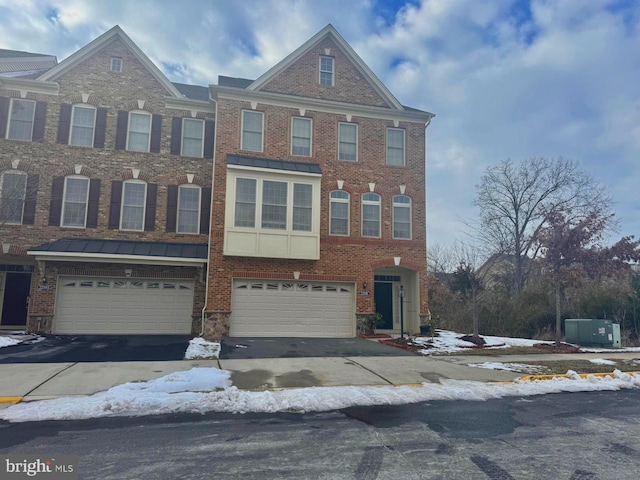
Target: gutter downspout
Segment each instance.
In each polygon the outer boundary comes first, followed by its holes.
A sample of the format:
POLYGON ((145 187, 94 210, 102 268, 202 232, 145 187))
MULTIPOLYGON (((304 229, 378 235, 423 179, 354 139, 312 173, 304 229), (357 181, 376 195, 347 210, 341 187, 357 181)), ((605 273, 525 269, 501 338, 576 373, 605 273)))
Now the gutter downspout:
POLYGON ((218 104, 211 96, 211 92, 209 89, 209 101, 214 102, 215 103, 214 136, 212 171, 210 209, 210 224, 208 236, 208 245, 207 268, 205 287, 205 300, 201 315, 201 331, 199 336, 203 338, 205 329, 205 313, 208 303, 209 278, 211 254, 212 230, 212 220, 214 201, 215 165, 216 167, 216 153, 218 118, 218 114, 217 110, 218 104))

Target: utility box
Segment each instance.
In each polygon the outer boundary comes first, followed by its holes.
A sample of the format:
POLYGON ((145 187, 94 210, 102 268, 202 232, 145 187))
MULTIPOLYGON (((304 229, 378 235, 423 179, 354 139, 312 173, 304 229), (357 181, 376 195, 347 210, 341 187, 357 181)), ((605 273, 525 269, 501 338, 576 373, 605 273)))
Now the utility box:
POLYGON ((565 319, 565 333, 567 342, 585 346, 597 346, 609 348, 621 348, 620 329, 620 324, 614 324, 611 320, 595 319, 565 319))

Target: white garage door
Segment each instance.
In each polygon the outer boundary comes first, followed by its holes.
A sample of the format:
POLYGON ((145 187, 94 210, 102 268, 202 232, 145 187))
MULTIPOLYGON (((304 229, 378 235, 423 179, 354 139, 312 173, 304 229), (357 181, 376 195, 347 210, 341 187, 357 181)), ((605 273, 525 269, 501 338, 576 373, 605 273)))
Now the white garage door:
POLYGON ((353 337, 355 333, 354 312, 354 284, 343 283, 297 282, 266 280, 252 280, 250 281, 235 281, 233 285, 232 310, 230 332, 230 336, 274 336, 297 337, 353 337))
POLYGON ((194 292, 194 282, 180 280, 156 280, 72 277, 60 277, 58 281, 56 312, 53 329, 54 333, 65 334, 189 334, 191 330, 194 292))

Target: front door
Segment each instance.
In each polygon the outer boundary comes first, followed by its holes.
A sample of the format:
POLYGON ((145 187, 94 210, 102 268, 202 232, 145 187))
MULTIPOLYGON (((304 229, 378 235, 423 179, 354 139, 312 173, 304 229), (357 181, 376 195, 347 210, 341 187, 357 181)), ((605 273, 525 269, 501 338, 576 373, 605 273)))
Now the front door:
POLYGON ((30 291, 31 277, 31 273, 24 273, 6 272, 5 284, 0 321, 0 325, 22 327, 26 326, 29 293, 30 291))
POLYGON ((376 328, 392 330, 393 328, 393 283, 389 282, 374 282, 374 300, 376 313, 382 314, 382 323, 377 326, 376 328))

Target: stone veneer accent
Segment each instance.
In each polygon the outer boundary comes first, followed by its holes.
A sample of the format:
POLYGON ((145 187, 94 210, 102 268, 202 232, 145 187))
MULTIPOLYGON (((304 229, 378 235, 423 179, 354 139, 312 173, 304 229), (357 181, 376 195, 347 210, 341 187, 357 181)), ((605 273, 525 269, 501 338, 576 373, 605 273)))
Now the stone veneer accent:
POLYGON ((230 330, 230 321, 231 311, 212 311, 210 312, 205 312, 205 321, 203 337, 208 340, 220 341, 222 337, 228 335, 230 330))

